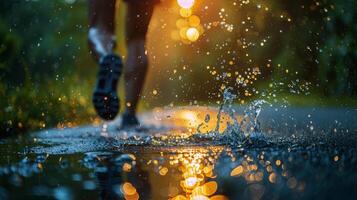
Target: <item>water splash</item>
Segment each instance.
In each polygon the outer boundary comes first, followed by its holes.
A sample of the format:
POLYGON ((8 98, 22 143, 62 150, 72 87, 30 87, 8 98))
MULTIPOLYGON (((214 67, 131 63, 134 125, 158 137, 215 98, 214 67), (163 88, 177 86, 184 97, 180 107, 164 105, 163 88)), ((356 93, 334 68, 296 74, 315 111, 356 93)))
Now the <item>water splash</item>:
POLYGON ((258 120, 258 118, 262 110, 262 106, 267 103, 265 100, 255 100, 244 110, 244 114, 243 119, 240 124, 241 129, 246 137, 255 137, 255 135, 260 134, 262 133, 260 127, 260 123, 258 120))
POLYGON ((231 88, 227 88, 224 92, 224 104, 227 104, 221 108, 227 113, 233 121, 233 124, 228 124, 226 132, 225 130, 226 137, 229 137, 229 142, 235 144, 245 142, 249 140, 255 139, 264 140, 264 136, 260 128, 260 122, 257 120, 262 110, 262 106, 267 102, 263 100, 256 100, 251 103, 244 111, 243 117, 240 123, 237 120, 236 116, 237 114, 235 109, 232 105, 234 100, 237 96, 230 92, 231 88))
MULTIPOLYGON (((262 106, 267 103, 265 100, 255 100, 244 110, 242 120, 239 122, 237 118, 239 114, 236 109, 236 106, 234 106, 234 100, 237 99, 237 95, 232 92, 233 88, 229 87, 224 90, 223 95, 223 103, 221 104, 217 114, 217 120, 215 130, 207 134, 201 134, 200 129, 204 123, 201 123, 197 129, 197 134, 194 134, 194 137, 202 140, 203 138, 208 139, 225 141, 226 144, 237 145, 249 141, 250 143, 255 142, 259 142, 264 141, 264 136, 260 128, 260 123, 258 118, 262 110, 262 106), (226 122, 226 127, 223 133, 219 133, 222 123, 227 120, 222 119, 227 115, 231 119, 226 122)), ((209 122, 210 118, 206 114, 205 123, 209 122)))

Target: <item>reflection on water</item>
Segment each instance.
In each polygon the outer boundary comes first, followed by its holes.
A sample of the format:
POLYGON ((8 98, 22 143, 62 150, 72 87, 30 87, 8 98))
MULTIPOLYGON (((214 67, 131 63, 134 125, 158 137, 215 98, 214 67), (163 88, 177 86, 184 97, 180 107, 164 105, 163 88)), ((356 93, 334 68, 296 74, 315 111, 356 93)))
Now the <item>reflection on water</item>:
POLYGON ((212 199, 219 200, 228 198, 223 195, 217 194, 218 184, 216 180, 218 176, 214 171, 215 162, 224 148, 220 147, 198 148, 173 149, 174 152, 167 151, 158 153, 153 152, 148 155, 137 154, 136 156, 132 154, 124 154, 118 155, 111 153, 87 153, 81 161, 84 167, 94 170, 100 191, 100 195, 102 199, 194 199, 212 199), (158 181, 161 177, 162 181, 158 181))
POLYGON ((215 195, 219 186, 215 180, 217 176, 214 172, 214 166, 217 159, 220 153, 224 149, 221 147, 211 147, 209 148, 200 148, 192 149, 188 151, 178 151, 177 155, 170 157, 170 163, 179 170, 182 174, 182 178, 179 184, 182 191, 172 199, 209 199, 210 195, 212 199, 225 199, 224 195, 215 195))
POLYGON ((215 200, 232 199, 263 199, 298 198, 309 199, 313 198, 324 199, 329 195, 349 197, 344 191, 353 192, 357 162, 356 152, 343 147, 331 149, 325 148, 298 147, 291 149, 272 148, 268 149, 233 149, 223 146, 213 146, 209 147, 191 147, 169 148, 149 151, 135 147, 127 152, 89 152, 84 154, 63 156, 53 155, 32 155, 12 164, 4 165, 0 167, 1 184, 0 189, 0 197, 20 198, 23 193, 13 193, 9 191, 27 191, 30 197, 38 198, 73 199, 83 198, 88 199, 184 199, 188 200, 207 199, 215 200), (334 187, 333 194, 329 193, 317 195, 316 191, 326 191, 330 189, 334 187), (341 185, 336 188, 335 181, 341 185), (322 179, 326 183, 321 183, 322 179))
MULTIPOLYGON (((234 123, 227 113, 222 113, 219 120, 217 116, 218 110, 217 108, 207 107, 198 107, 194 108, 190 107, 182 107, 180 108, 172 109, 168 109, 158 108, 154 109, 153 113, 149 113, 145 115, 143 120, 145 124, 153 124, 159 126, 163 124, 169 124, 176 127, 180 127, 185 130, 185 135, 189 136, 196 133, 209 133, 213 132, 218 128, 218 133, 223 133, 227 128, 228 124, 234 123), (154 117, 155 121, 152 120, 154 117)), ((237 114, 234 118, 241 119, 237 114)))
POLYGON ((104 126, 45 131, 23 139, 10 139, 0 144, 0 199, 17 199, 27 197, 31 199, 45 198, 54 199, 165 199, 184 200, 265 199, 334 199, 338 198, 347 199, 357 195, 355 183, 357 179, 356 131, 346 131, 340 126, 341 133, 334 131, 333 135, 327 136, 326 132, 316 133, 319 129, 315 125, 314 133, 301 131, 301 135, 285 133, 278 135, 263 130, 265 144, 260 146, 253 136, 260 128, 257 119, 260 113, 260 102, 255 102, 248 111, 239 112, 233 108, 222 106, 221 109, 194 107, 167 109, 157 109, 150 113, 144 114, 141 119, 147 126, 146 128, 130 130, 117 130, 117 121, 104 126), (228 143, 223 139, 234 136, 237 127, 248 132, 248 142, 228 143))

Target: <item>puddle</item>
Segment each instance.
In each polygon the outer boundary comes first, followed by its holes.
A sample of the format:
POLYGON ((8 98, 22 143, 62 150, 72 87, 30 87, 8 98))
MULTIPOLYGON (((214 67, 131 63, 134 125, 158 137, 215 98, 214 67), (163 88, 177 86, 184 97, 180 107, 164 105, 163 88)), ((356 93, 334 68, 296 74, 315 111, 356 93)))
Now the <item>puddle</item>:
POLYGON ((46 130, 32 134, 28 137, 7 139, 0 143, 0 199, 15 199, 19 198, 34 199, 42 198, 57 199, 208 199, 216 200, 225 199, 350 199, 356 194, 357 166, 356 145, 357 111, 353 109, 279 108, 268 106, 253 105, 255 112, 248 112, 244 108, 228 106, 219 112, 220 108, 199 107, 158 108, 139 116, 144 125, 138 129, 126 130, 119 130, 120 119, 110 123, 97 126, 87 126, 71 128, 46 130))

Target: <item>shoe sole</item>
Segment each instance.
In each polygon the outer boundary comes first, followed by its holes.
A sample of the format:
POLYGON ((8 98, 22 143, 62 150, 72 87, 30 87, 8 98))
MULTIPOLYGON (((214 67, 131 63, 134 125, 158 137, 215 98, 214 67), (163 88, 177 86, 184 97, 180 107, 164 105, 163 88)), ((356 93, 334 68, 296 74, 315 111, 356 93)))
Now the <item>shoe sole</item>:
POLYGON ((120 103, 117 92, 117 86, 118 80, 121 74, 122 66, 122 62, 119 56, 113 55, 107 55, 100 60, 99 65, 100 68, 97 77, 97 82, 93 94, 92 102, 98 115, 105 120, 112 120, 116 117, 119 112, 120 108, 120 103))

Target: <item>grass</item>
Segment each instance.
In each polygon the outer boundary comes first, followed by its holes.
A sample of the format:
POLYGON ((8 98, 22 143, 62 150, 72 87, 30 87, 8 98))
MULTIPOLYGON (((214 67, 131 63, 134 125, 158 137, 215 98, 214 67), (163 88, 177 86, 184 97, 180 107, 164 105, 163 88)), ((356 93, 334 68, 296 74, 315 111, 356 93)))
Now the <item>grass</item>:
POLYGON ((83 123, 96 120, 96 116, 89 100, 89 96, 91 87, 90 83, 72 79, 65 82, 52 80, 43 82, 47 84, 37 84, 27 81, 24 86, 9 90, 5 90, 5 86, 0 84, 1 91, 1 95, 7 98, 0 98, 0 105, 3 115, 0 116, 1 126, 1 132, 0 136, 4 136, 26 132, 32 130, 36 130, 50 127, 73 126, 83 123))

